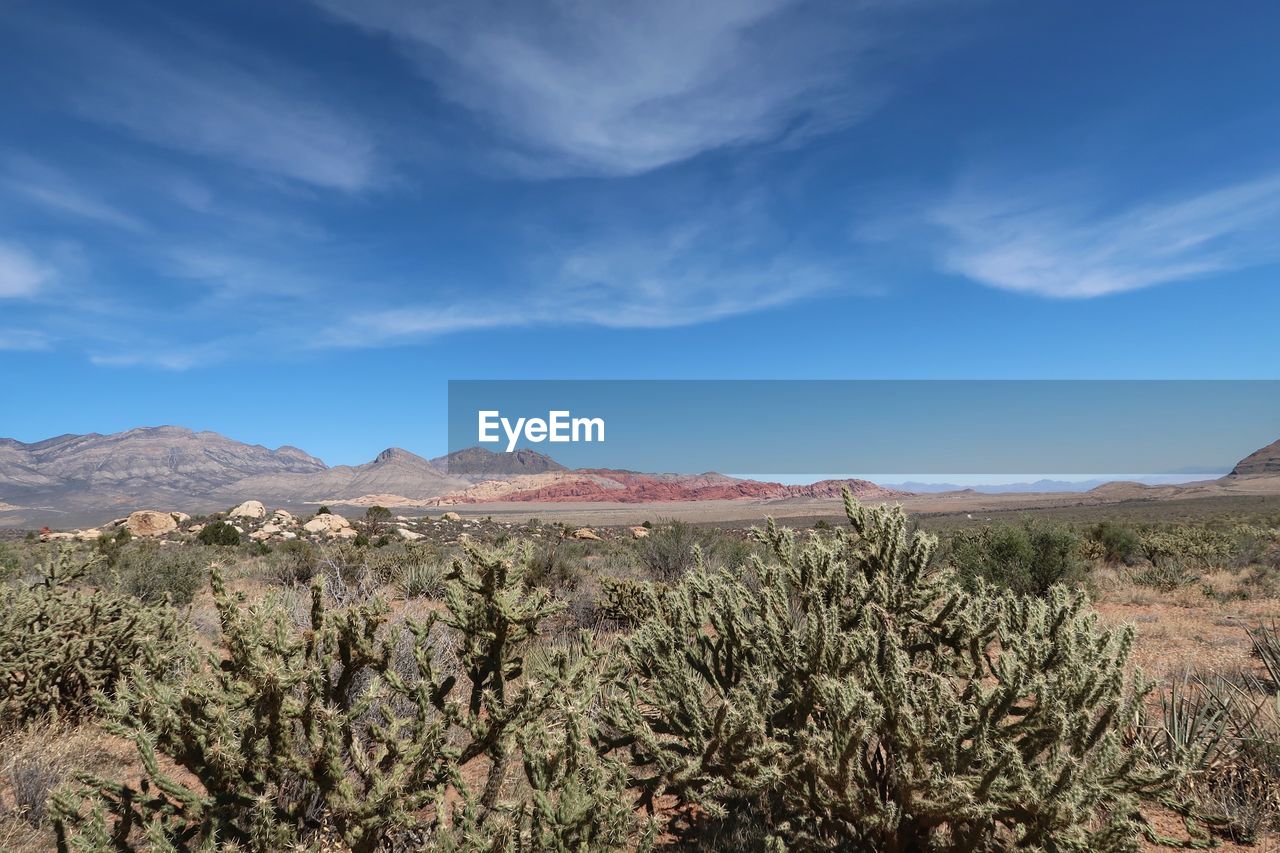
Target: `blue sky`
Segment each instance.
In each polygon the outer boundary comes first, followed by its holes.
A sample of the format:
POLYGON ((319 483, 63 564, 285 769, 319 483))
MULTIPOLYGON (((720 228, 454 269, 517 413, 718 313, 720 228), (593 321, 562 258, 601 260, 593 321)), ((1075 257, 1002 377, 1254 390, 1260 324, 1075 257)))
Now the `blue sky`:
POLYGON ((16 2, 0 23, 0 377, 0 434, 25 439, 171 422, 269 445, 296 444, 333 463, 365 461, 390 444, 429 454, 445 449, 445 381, 455 378, 1272 378, 1280 352, 1280 237, 1279 7, 1265 2, 1145 4, 968 2, 476 2, 452 4, 389 0, 190 4, 16 2))

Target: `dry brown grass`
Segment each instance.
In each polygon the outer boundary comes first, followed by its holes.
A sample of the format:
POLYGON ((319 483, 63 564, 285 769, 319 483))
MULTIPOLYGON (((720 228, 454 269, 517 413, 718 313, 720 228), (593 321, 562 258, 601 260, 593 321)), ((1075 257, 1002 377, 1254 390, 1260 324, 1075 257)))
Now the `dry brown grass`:
POLYGON ((131 744, 104 732, 92 724, 71 728, 41 723, 21 730, 0 733, 0 850, 17 852, 53 850, 53 836, 45 810, 49 795, 60 785, 71 780, 77 771, 88 771, 110 778, 125 778, 137 760, 131 744))

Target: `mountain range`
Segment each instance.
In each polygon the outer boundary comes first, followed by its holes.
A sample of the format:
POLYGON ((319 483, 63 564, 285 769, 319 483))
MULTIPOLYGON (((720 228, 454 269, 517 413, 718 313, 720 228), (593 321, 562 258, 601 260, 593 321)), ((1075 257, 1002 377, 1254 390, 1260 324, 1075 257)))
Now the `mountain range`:
POLYGON ((605 469, 569 470, 547 456, 525 449, 502 454, 475 447, 430 460, 399 448, 389 448, 364 465, 333 467, 295 447, 269 448, 241 443, 212 432, 198 432, 173 425, 133 429, 115 434, 65 435, 31 444, 0 438, 0 525, 11 526, 99 521, 141 507, 198 513, 219 510, 251 497, 278 506, 338 505, 436 506, 504 501, 641 503, 659 501, 837 496, 846 484, 863 498, 889 498, 903 494, 863 480, 841 480, 794 486, 740 479, 718 474, 653 474, 605 469))
MULTIPOLYGON (((924 483, 887 488, 865 480, 827 480, 805 485, 787 485, 716 474, 659 474, 610 469, 570 469, 531 449, 499 454, 476 447, 429 460, 399 448, 389 448, 361 466, 331 466, 293 446, 270 448, 242 443, 213 432, 198 432, 173 425, 133 429, 115 434, 64 435, 29 444, 0 437, 0 527, 96 523, 142 507, 198 513, 220 510, 248 498, 301 509, 323 503, 354 506, 424 507, 506 502, 604 502, 630 504, 647 502, 838 497, 846 486, 862 499, 889 499, 937 490, 924 483)), ((1181 485, 1099 484, 1089 492, 1106 499, 1177 497, 1236 491, 1259 493, 1280 491, 1280 444, 1279 440, 1243 458, 1225 478, 1181 485)), ((1004 491, 1066 492, 1088 485, 1043 481, 1009 486, 1004 491)))

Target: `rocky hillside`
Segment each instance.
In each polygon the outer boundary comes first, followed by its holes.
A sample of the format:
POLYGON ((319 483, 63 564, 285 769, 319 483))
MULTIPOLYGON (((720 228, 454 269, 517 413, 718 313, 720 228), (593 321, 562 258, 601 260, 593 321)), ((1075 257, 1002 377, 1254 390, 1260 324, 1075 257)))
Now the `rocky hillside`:
POLYGON ((196 432, 181 427, 167 426, 135 429, 115 434, 64 435, 28 445, 9 439, 0 440, 0 484, 8 486, 14 483, 36 486, 77 483, 93 486, 146 483, 202 491, 224 484, 229 479, 261 474, 310 473, 326 469, 323 462, 296 448, 286 446, 273 450, 257 445, 242 444, 212 432, 196 432))
MULTIPOLYGON (((624 503, 838 496, 846 481, 793 486, 738 479, 712 473, 695 475, 651 474, 617 470, 570 470, 546 456, 527 449, 508 454, 475 447, 430 460, 399 448, 389 448, 364 465, 332 467, 294 447, 269 448, 237 442, 215 433, 168 426, 136 429, 112 435, 69 435, 30 444, 0 438, 0 526, 94 524, 145 506, 181 513, 204 513, 222 510, 247 499, 303 510, 323 503, 338 505, 432 506, 500 501, 535 502, 611 502, 624 503)), ((865 481, 847 481, 859 498, 890 498, 902 494, 865 481)))
POLYGON ((249 477, 308 476, 327 469, 323 462, 294 447, 273 449, 237 442, 213 432, 197 432, 177 426, 134 429, 114 434, 66 435, 28 444, 9 439, 0 440, 0 502, 16 507, 48 508, 56 512, 92 507, 106 511, 110 508, 152 503, 183 509, 207 499, 223 487, 249 477))
POLYGON ((443 471, 453 476, 473 482, 492 479, 504 479, 520 476, 567 470, 563 465, 544 455, 528 449, 518 449, 510 453, 495 453, 479 446, 453 452, 433 460, 443 471))
POLYGON ((1238 463, 1229 476, 1234 477, 1263 476, 1280 476, 1280 439, 1248 455, 1238 463))
POLYGON ((337 466, 306 474, 281 476, 277 475, 256 476, 227 484, 216 493, 230 502, 248 496, 267 501, 291 505, 299 505, 323 501, 336 503, 373 494, 397 495, 411 499, 433 498, 469 486, 471 481, 449 475, 442 460, 429 460, 399 448, 390 448, 380 453, 373 461, 357 466, 337 466))
POLYGON ((571 471, 564 470, 483 482, 455 494, 447 495, 432 503, 440 505, 494 502, 596 502, 641 503, 664 501, 690 501, 756 499, 783 499, 793 497, 839 497, 847 485, 857 498, 869 500, 888 499, 903 496, 903 492, 887 489, 865 480, 830 480, 808 485, 791 486, 775 483, 739 479, 715 473, 693 475, 651 474, 605 469, 584 469, 571 471))
POLYGON ((29 444, 6 438, 0 440, 0 525, 57 524, 61 521, 90 522, 138 507, 153 506, 194 513, 221 510, 250 496, 284 505, 302 506, 320 501, 340 501, 383 492, 413 499, 433 498, 463 489, 508 465, 523 471, 551 470, 561 466, 548 458, 528 451, 511 460, 485 460, 484 455, 499 456, 483 450, 468 453, 462 461, 482 473, 468 478, 449 474, 449 458, 429 460, 398 448, 390 448, 365 465, 332 467, 294 447, 269 448, 241 443, 212 432, 196 432, 182 427, 164 426, 134 429, 115 434, 66 435, 29 444))

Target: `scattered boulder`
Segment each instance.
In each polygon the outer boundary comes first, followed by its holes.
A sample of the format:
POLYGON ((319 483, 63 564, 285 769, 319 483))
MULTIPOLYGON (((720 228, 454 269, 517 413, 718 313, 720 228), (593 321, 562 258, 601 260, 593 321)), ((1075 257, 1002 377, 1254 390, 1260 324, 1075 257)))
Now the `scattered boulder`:
POLYGON ((458 522, 462 520, 461 516, 457 512, 451 511, 447 511, 441 516, 441 520, 451 522, 458 522))
POLYGON ((260 520, 265 518, 267 513, 266 507, 259 501, 254 500, 250 500, 242 503, 231 510, 228 514, 228 518, 241 518, 253 520, 260 520))
POLYGON ((76 540, 82 542, 94 542, 102 535, 102 531, 96 527, 84 530, 76 531, 75 536, 76 540))
POLYGON ((312 533, 326 533, 331 535, 345 529, 351 529, 350 522, 343 516, 330 513, 325 513, 316 516, 302 526, 305 532, 312 533))
POLYGON ((177 529, 178 524, 171 513, 147 510, 141 510, 133 513, 127 518, 124 525, 133 535, 143 537, 154 537, 163 535, 177 529))
POLYGON ((179 525, 190 521, 191 516, 182 512, 172 512, 170 514, 179 525))
POLYGON ((277 509, 273 514, 271 522, 282 527, 292 526, 297 523, 296 517, 286 510, 282 509, 277 509))
POLYGON ((633 539, 640 539, 648 537, 650 534, 650 529, 641 525, 630 527, 630 533, 633 539))
POLYGON ((294 540, 298 538, 297 534, 291 531, 285 531, 280 534, 281 538, 285 540, 294 540))
POLYGON ((601 537, 591 529, 586 527, 582 527, 572 533, 572 539, 580 540, 601 541, 601 537))
POLYGON ((69 541, 76 541, 78 534, 71 532, 54 532, 50 531, 41 534, 40 538, 42 542, 69 541))
POLYGON ((354 539, 360 535, 360 532, 351 527, 345 527, 332 532, 332 535, 338 538, 345 539, 354 539))
POLYGON ((394 531, 401 538, 406 541, 416 541, 422 539, 423 535, 403 527, 399 527, 394 531))
POLYGON ((249 538, 254 541, 263 541, 275 535, 281 534, 284 531, 282 527, 273 522, 262 526, 260 529, 249 534, 249 538))

